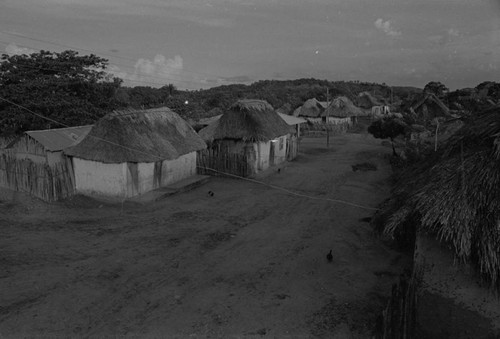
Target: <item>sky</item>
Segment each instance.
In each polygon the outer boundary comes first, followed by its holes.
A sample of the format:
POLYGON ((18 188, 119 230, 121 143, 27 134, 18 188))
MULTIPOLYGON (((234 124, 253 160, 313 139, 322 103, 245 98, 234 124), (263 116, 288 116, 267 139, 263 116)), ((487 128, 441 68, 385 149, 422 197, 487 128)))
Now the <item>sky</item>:
POLYGON ((383 83, 394 86, 409 86, 424 87, 429 81, 440 81, 451 89, 474 87, 484 81, 500 81, 500 0, 224 0, 0 0, 0 51, 8 54, 29 53, 41 50, 58 51, 73 49, 82 54, 96 54, 109 60, 108 72, 125 80, 125 86, 145 86, 160 87, 170 83, 181 89, 197 89, 237 83, 249 84, 259 80, 310 78, 383 83))

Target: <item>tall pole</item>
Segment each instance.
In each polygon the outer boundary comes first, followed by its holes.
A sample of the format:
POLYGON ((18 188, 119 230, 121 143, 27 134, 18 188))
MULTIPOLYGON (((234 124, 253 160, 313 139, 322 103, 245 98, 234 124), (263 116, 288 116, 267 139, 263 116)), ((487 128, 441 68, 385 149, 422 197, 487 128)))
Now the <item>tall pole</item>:
POLYGON ((327 109, 326 107, 327 112, 326 117, 326 121, 327 139, 327 149, 329 146, 329 88, 327 87, 326 99, 327 105, 327 109))

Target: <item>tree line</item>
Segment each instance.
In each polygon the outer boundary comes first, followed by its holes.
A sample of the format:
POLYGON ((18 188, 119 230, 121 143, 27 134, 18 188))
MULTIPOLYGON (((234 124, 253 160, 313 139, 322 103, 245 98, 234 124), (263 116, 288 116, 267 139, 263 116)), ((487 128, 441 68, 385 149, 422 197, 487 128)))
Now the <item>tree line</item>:
MULTIPOLYGON (((356 81, 333 81, 313 79, 301 79, 281 81, 275 80, 262 80, 249 85, 237 84, 220 86, 204 90, 190 91, 183 91, 170 84, 157 88, 147 86, 125 87, 121 79, 111 76, 107 72, 108 60, 95 55, 80 55, 74 51, 52 52, 42 51, 28 55, 2 55, 0 61, 0 136, 19 135, 25 131, 91 124, 107 113, 117 109, 130 108, 149 108, 168 106, 186 119, 195 119, 205 116, 218 113, 240 99, 260 99, 268 101, 275 108, 285 107, 289 112, 313 97, 323 102, 341 95, 355 101, 359 92, 368 91, 389 103, 393 100, 402 104, 411 102, 422 93, 422 89, 356 81), (26 109, 48 118, 43 119, 36 115, 29 113, 26 109)), ((488 81, 477 86, 472 97, 469 89, 451 92, 440 82, 430 82, 424 90, 434 92, 449 103, 454 102, 469 110, 475 109, 486 101, 481 99, 500 100, 500 84, 488 81)))

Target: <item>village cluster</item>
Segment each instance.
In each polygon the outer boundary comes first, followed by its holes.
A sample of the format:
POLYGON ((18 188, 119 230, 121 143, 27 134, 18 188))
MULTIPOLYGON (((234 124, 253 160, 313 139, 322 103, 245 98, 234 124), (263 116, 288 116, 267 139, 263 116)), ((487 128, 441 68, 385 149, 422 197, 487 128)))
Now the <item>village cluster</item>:
MULTIPOLYGON (((224 113, 189 123, 167 107, 149 109, 116 111, 105 116, 92 125, 32 131, 27 131, 0 150, 0 185, 15 190, 26 192, 48 201, 54 201, 76 194, 94 195, 126 199, 185 180, 197 174, 229 174, 246 177, 293 159, 297 156, 302 128, 309 132, 333 129, 344 131, 360 120, 368 122, 386 116, 402 116, 398 113, 391 113, 389 107, 378 101, 368 91, 359 94, 358 107, 344 95, 327 102, 322 102, 312 98, 289 114, 261 100, 240 100, 224 113)), ((433 94, 427 94, 412 108, 424 116, 430 114, 429 106, 436 106, 443 111, 432 115, 450 115, 448 110, 433 94)))

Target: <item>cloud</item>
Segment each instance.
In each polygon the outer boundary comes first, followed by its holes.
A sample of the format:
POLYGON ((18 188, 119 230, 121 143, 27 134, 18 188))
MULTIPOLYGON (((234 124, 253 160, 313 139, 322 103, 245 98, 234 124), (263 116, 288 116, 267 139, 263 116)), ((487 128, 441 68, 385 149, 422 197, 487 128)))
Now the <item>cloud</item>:
POLYGON ((113 76, 118 77, 129 83, 133 86, 145 86, 160 87, 170 83, 180 87, 190 87, 185 84, 190 82, 183 73, 183 60, 181 56, 177 55, 172 59, 167 59, 164 55, 158 54, 151 60, 144 58, 139 58, 135 64, 133 73, 128 73, 119 68, 118 66, 110 64, 107 71, 113 76))
POLYGON ((381 18, 378 18, 374 23, 376 28, 382 31, 387 35, 393 37, 400 36, 401 32, 396 30, 392 27, 391 23, 389 20, 385 21, 381 18))
POLYGON ((24 54, 29 55, 33 53, 36 53, 36 51, 32 49, 24 47, 20 47, 15 44, 11 43, 6 46, 5 51, 8 55, 22 55, 24 54))

